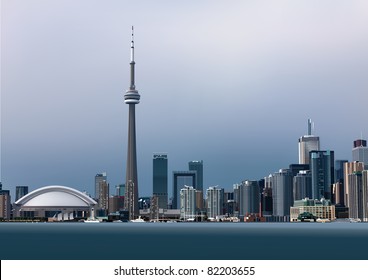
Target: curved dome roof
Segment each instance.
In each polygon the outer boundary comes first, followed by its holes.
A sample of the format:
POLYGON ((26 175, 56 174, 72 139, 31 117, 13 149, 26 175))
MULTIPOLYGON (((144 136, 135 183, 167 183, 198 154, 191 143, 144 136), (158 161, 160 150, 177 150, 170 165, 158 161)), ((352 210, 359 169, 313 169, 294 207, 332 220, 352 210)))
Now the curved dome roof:
POLYGON ((35 190, 29 193, 21 198, 14 203, 18 206, 25 207, 89 207, 93 206, 98 203, 85 194, 75 189, 69 187, 53 185, 54 186, 46 186, 35 190))

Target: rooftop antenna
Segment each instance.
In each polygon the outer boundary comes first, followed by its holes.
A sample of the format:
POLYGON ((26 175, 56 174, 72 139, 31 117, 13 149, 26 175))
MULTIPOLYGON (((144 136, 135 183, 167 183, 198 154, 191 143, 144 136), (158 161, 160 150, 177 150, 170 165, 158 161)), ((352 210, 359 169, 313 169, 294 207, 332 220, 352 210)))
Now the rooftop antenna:
POLYGON ((311 119, 308 119, 308 134, 306 135, 312 135, 311 132, 311 127, 312 123, 311 119))

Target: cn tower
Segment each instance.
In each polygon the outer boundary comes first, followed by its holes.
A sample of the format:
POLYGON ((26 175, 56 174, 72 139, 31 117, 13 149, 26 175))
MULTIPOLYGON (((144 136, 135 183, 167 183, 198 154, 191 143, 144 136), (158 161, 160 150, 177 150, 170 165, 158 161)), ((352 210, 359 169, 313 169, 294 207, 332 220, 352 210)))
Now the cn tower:
POLYGON ((134 49, 134 30, 132 26, 131 56, 130 67, 130 87, 126 92, 124 96, 124 102, 129 105, 129 112, 128 135, 128 144, 127 157, 126 172, 125 197, 124 201, 125 209, 129 211, 129 219, 131 220, 139 216, 138 199, 138 185, 137 168, 136 145, 136 138, 135 115, 135 105, 139 103, 140 97, 138 92, 135 87, 135 72, 134 49))

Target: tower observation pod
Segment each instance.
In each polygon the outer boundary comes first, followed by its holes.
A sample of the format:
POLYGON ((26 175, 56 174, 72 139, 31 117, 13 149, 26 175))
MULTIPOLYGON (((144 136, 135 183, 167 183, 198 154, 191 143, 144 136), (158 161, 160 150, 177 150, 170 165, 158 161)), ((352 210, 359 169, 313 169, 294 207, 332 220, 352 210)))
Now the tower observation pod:
POLYGON ((132 33, 131 48, 131 52, 130 71, 130 84, 129 88, 124 96, 125 101, 123 101, 127 104, 138 104, 140 99, 140 96, 138 92, 135 88, 135 70, 134 51, 134 29, 132 26, 132 33))

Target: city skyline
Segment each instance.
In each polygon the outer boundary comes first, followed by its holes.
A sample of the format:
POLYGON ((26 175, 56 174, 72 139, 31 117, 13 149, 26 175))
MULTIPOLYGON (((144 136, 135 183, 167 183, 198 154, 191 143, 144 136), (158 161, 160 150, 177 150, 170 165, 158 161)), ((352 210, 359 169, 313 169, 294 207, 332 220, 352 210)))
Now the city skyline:
POLYGON ((200 4, 192 2, 170 4, 166 1, 158 1, 159 5, 143 1, 141 4, 112 2, 111 6, 102 6, 94 2, 70 1, 55 4, 36 2, 2 1, 1 11, 3 20, 1 28, 1 180, 4 189, 10 189, 14 195, 15 186, 26 185, 32 190, 44 186, 58 184, 94 193, 94 175, 107 171, 110 185, 114 186, 125 182, 127 134, 127 109, 121 101, 121 93, 130 82, 127 55, 131 24, 135 26, 136 32, 139 87, 144 98, 137 110, 137 149, 140 190, 140 197, 152 193, 152 155, 156 150, 167 153, 169 160, 169 193, 172 185, 171 171, 187 169, 187 162, 194 160, 204 160, 204 188, 218 185, 226 190, 243 180, 257 180, 298 161, 298 138, 307 134, 306 121, 310 117, 316 124, 314 134, 320 136, 321 150, 335 150, 335 159, 351 159, 352 142, 359 138, 367 139, 366 95, 368 88, 364 73, 368 71, 367 39, 360 35, 368 33, 368 4, 358 1, 326 1, 315 6, 304 1, 297 4, 284 0, 285 5, 270 3, 266 5, 237 2, 231 7, 220 1, 204 2, 200 4), (133 11, 147 19, 138 23, 133 11))

